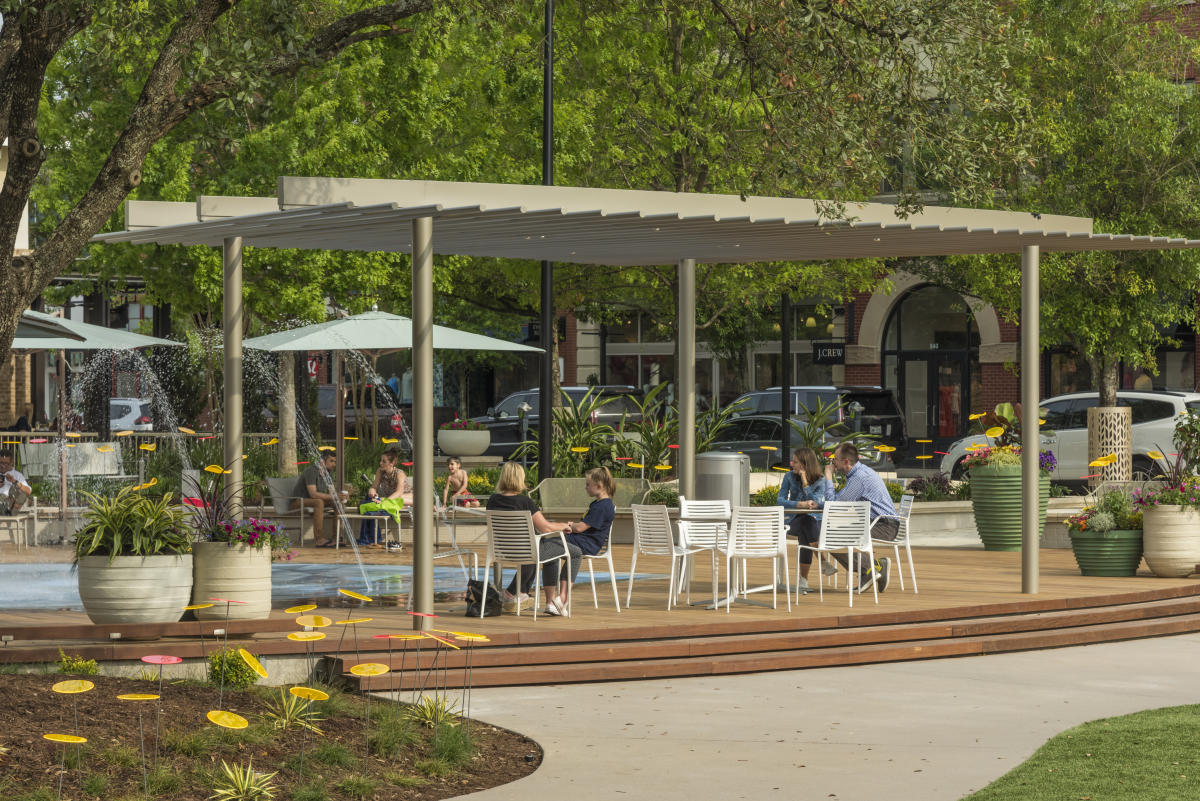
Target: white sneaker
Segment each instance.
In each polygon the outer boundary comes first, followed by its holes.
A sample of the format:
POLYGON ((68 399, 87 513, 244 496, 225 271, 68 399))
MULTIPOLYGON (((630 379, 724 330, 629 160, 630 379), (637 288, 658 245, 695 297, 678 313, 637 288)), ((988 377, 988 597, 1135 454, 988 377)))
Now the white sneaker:
POLYGON ((544 610, 544 613, 551 616, 562 616, 558 606, 552 602, 548 602, 544 610))
POLYGON ((837 564, 832 559, 826 558, 822 558, 821 569, 823 575, 833 575, 837 573, 837 564))
POLYGON ((810 591, 810 587, 808 583, 806 578, 802 577, 798 579, 797 589, 800 594, 806 594, 810 591))

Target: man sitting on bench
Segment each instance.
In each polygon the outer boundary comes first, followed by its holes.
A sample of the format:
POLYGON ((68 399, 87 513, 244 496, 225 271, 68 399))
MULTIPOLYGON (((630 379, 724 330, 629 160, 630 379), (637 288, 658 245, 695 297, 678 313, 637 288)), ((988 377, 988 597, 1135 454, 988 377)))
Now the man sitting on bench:
MULTIPOLYGON (((294 494, 299 498, 301 503, 312 511, 315 542, 315 546, 320 548, 333 547, 339 534, 336 516, 338 513, 332 488, 332 482, 337 461, 337 454, 333 451, 325 451, 322 456, 320 468, 316 465, 309 465, 301 474, 294 494), (323 530, 327 510, 335 517, 333 537, 326 537, 323 530)), ((340 498, 343 502, 348 496, 348 492, 343 491, 340 498)))
POLYGON ((0 515, 14 515, 18 513, 25 502, 33 493, 26 477, 20 472, 13 468, 14 456, 12 449, 2 449, 0 453, 0 472, 3 476, 3 483, 0 487, 0 515))

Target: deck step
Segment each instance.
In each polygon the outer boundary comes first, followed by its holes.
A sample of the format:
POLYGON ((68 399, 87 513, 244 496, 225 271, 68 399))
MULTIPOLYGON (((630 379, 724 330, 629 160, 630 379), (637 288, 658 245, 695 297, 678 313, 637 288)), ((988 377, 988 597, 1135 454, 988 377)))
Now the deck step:
POLYGON ((327 663, 355 688, 369 692, 432 685, 435 660, 438 686, 463 687, 470 666, 472 686, 501 686, 690 676, 848 665, 1041 649, 1200 631, 1200 597, 1174 599, 1023 615, 999 616, 963 620, 762 633, 723 634, 598 642, 565 642, 543 645, 486 645, 460 650, 422 648, 419 657, 415 649, 326 656, 327 663), (391 664, 392 673, 362 679, 347 672, 357 660, 391 664))

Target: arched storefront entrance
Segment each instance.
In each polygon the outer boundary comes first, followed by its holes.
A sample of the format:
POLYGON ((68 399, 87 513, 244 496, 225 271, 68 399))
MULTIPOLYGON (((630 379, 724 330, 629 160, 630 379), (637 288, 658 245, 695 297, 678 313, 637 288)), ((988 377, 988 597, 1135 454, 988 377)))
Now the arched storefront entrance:
POLYGON ((972 398, 981 393, 979 354, 980 336, 974 313, 957 293, 937 286, 923 285, 908 291, 891 309, 884 329, 881 349, 883 385, 895 390, 906 415, 909 436, 914 439, 932 439, 935 449, 967 434, 972 398))

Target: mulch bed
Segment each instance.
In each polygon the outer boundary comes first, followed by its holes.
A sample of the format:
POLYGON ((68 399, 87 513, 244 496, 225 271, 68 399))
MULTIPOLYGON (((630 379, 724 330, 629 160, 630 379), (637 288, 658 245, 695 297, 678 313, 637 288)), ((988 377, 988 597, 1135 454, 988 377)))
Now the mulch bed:
MULTIPOLYGON (((159 744, 160 773, 151 776, 151 796, 191 801, 209 798, 222 763, 246 765, 252 758, 255 771, 274 772, 275 798, 290 799, 297 788, 308 787, 306 798, 434 801, 496 786, 527 776, 541 763, 541 747, 522 735, 477 722, 455 719, 468 730, 474 753, 456 766, 433 760, 433 729, 411 722, 405 727, 409 741, 389 757, 374 753, 365 759, 364 697, 334 692, 333 700, 314 705, 326 719, 318 724, 324 736, 308 735, 303 781, 295 761, 306 738, 299 727, 276 728, 263 716, 277 688, 257 688, 247 691, 226 690, 220 707, 217 688, 195 683, 167 683, 161 696, 162 734, 159 744), (209 722, 205 715, 218 707, 246 717, 251 726, 240 730, 223 729, 209 722)), ((157 701, 121 701, 116 696, 128 693, 158 693, 156 682, 100 676, 25 675, 0 676, 0 749, 0 799, 56 798, 64 746, 43 739, 43 733, 78 734, 89 739, 85 746, 66 746, 70 767, 79 748, 79 768, 62 773, 64 799, 144 798, 139 739, 139 708, 142 714, 149 771, 153 771, 157 701), (58 681, 82 677, 94 683, 94 690, 73 695, 58 694, 50 688, 58 681)), ((372 734, 385 730, 384 718, 398 719, 400 710, 393 702, 371 698, 372 734)), ((452 690, 450 700, 457 703, 460 695, 452 690)))

